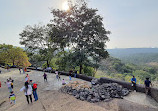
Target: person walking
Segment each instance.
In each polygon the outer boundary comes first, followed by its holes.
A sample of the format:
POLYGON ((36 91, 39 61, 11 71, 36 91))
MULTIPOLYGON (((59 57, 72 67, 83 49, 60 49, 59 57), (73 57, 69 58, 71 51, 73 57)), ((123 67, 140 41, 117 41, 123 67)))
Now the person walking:
POLYGON ((43 76, 44 78, 44 83, 46 81, 47 83, 47 74, 45 72, 43 76))
POLYGON ((133 89, 134 90, 136 91, 136 79, 134 75, 132 79, 131 77, 131 81, 133 89))
POLYGON ((149 78, 146 78, 145 82, 144 80, 145 90, 146 94, 148 95, 150 91, 150 87, 152 86, 151 80, 150 82, 149 78))
POLYGON ((38 100, 37 89, 37 85, 34 81, 34 84, 31 79, 30 82, 31 87, 32 86, 33 95, 36 102, 38 100))
POLYGON ((26 97, 28 104, 29 104, 31 100, 31 104, 32 102, 32 86, 28 84, 30 83, 26 82, 25 82, 24 86, 20 89, 20 91, 24 91, 24 93, 26 97), (30 97, 30 101, 29 100, 30 97))

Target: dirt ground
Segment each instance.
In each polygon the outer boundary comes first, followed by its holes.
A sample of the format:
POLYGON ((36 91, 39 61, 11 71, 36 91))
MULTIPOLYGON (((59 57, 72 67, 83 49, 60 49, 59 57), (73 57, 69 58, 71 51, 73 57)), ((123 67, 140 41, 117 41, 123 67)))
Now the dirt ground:
MULTIPOLYGON (((36 71, 32 71, 28 72, 29 75, 32 80, 38 84, 38 88, 37 92, 38 94, 39 100, 35 102, 35 101, 31 104, 27 104, 26 98, 24 94, 24 92, 19 91, 22 86, 23 88, 24 83, 24 79, 26 75, 27 74, 20 74, 18 70, 19 69, 11 69, 9 72, 4 69, 0 68, 2 70, 2 74, 0 74, 0 81, 2 82, 2 86, 0 89, 0 111, 158 111, 158 109, 150 105, 146 105, 140 104, 130 101, 129 102, 127 98, 125 99, 115 99, 111 101, 107 102, 91 103, 89 103, 85 101, 78 100, 72 96, 67 94, 64 94, 57 90, 63 85, 61 85, 61 81, 56 80, 55 75, 56 74, 51 73, 47 73, 48 75, 48 82, 44 82, 42 75, 43 75, 43 72, 36 71), (7 87, 4 83, 10 76, 14 81, 14 93, 17 96, 15 105, 10 105, 9 102, 9 93, 7 87)), ((67 83, 69 82, 69 78, 66 76, 61 76, 61 80, 62 79, 64 78, 67 83)), ((73 81, 79 80, 79 79, 72 78, 72 82, 73 81)))

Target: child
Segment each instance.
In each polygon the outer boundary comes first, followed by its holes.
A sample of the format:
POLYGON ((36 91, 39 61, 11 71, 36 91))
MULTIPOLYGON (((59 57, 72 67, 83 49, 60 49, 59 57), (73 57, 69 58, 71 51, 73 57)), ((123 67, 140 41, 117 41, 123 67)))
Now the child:
POLYGON ((15 105, 16 101, 15 103, 16 96, 13 92, 12 90, 11 93, 9 97, 9 101, 11 105, 13 101, 15 105))
POLYGON ((62 81, 62 85, 65 85, 66 84, 64 78, 62 81))
POLYGON ((13 79, 11 82, 11 87, 13 90, 13 79))

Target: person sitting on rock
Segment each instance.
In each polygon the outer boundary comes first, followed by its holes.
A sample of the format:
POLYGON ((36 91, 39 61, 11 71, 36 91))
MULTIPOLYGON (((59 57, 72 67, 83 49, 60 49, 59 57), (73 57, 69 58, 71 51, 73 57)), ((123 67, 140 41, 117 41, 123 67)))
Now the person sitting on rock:
POLYGON ((65 85, 66 84, 64 78, 62 81, 62 85, 65 85))
POLYGON ((146 94, 149 94, 150 88, 151 85, 152 87, 152 84, 150 80, 148 79, 150 78, 146 78, 145 82, 144 80, 145 90, 146 94))
POLYGON ((131 81, 133 89, 134 90, 136 91, 136 79, 134 75, 132 79, 131 77, 131 81))

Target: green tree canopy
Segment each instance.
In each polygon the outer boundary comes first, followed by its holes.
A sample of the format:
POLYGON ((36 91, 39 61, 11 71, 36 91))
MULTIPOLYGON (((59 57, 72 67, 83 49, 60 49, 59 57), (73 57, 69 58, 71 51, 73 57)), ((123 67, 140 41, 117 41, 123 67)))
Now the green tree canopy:
POLYGON ((107 36, 110 33, 104 27, 103 22, 103 18, 99 15, 97 13, 98 10, 96 9, 89 8, 85 2, 80 2, 82 3, 78 5, 77 3, 75 4, 70 3, 69 6, 70 7, 69 11, 65 11, 57 9, 53 9, 52 12, 53 16, 53 20, 51 20, 51 24, 48 25, 50 29, 50 33, 49 34, 53 42, 55 43, 62 49, 69 47, 73 50, 75 54, 77 59, 74 60, 79 61, 80 70, 80 74, 83 67, 82 67, 86 60, 91 57, 91 59, 96 60, 97 63, 100 59, 106 58, 108 55, 108 53, 105 48, 106 48, 106 42, 109 40, 107 36))
POLYGON ((28 59, 26 52, 22 51, 24 50, 19 47, 13 47, 12 45, 0 44, 0 53, 1 51, 0 56, 0 60, 1 60, 0 62, 3 63, 8 63, 6 64, 11 63, 13 65, 23 66, 27 67, 31 65, 29 61, 28 62, 29 57, 28 59))

